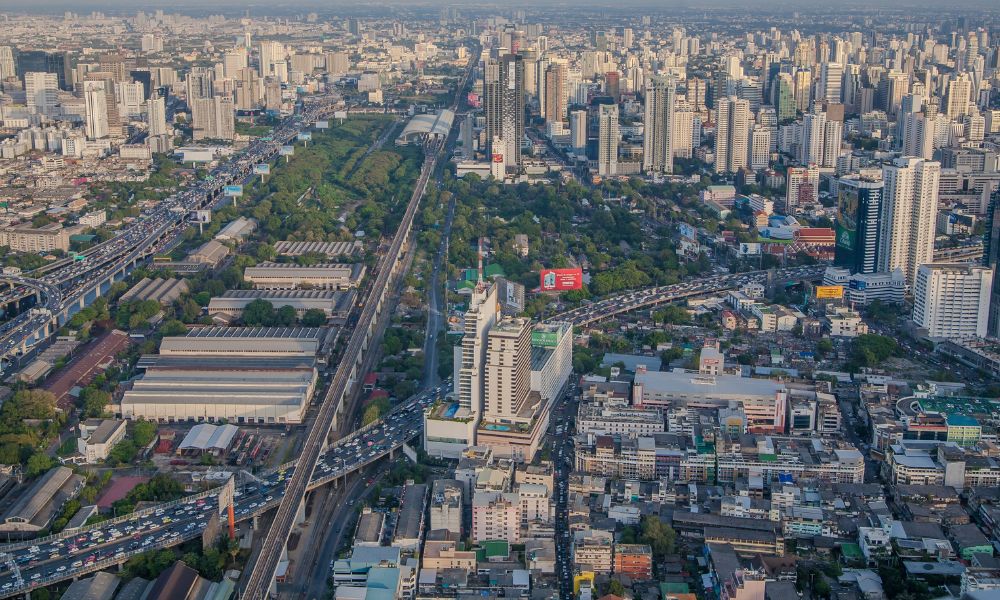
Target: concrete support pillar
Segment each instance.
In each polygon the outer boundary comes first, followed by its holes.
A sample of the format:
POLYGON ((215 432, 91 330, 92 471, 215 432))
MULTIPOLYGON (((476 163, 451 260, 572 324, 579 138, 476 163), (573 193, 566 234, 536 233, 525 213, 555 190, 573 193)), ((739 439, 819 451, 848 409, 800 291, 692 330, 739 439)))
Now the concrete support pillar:
POLYGON ((256 531, 259 527, 259 516, 255 515, 252 518, 251 524, 252 530, 256 531))
POLYGON ((306 515, 305 508, 307 499, 309 495, 307 492, 303 497, 296 512, 294 521, 294 525, 299 525, 303 523, 306 519, 306 515))

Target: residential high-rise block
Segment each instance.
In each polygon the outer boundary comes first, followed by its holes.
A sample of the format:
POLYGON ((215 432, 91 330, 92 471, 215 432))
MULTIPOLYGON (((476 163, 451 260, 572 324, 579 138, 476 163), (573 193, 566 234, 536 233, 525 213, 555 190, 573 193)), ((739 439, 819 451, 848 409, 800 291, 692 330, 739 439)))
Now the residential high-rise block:
POLYGON ((643 171, 647 173, 673 173, 673 143, 674 139, 672 130, 674 113, 676 82, 672 76, 654 77, 647 81, 645 91, 643 153, 643 171))
POLYGON ((567 65, 562 62, 552 62, 545 70, 545 82, 544 103, 541 107, 543 111, 541 115, 547 122, 556 122, 561 121, 565 118, 567 109, 567 92, 566 87, 567 65))
POLYGON ((945 113, 950 119, 957 120, 969 113, 969 105, 972 94, 972 81, 968 73, 960 73, 948 82, 947 93, 947 98, 945 108, 945 113))
POLYGON ((818 201, 819 195, 819 169, 815 164, 811 164, 806 167, 789 167, 786 174, 786 212, 795 213, 802 207, 815 205, 818 201))
POLYGON ((86 117, 86 135, 88 139, 93 140, 104 138, 109 136, 107 95, 105 89, 105 81, 84 81, 84 94, 86 117))
POLYGON ((987 330, 993 270, 988 267, 964 263, 951 264, 941 263, 919 265, 914 286, 914 303, 912 317, 915 324, 926 330, 929 338, 966 339, 986 336, 987 330))
POLYGON ((906 277, 908 285, 912 286, 919 266, 932 262, 938 201, 938 186, 941 168, 940 163, 915 157, 902 157, 883 167, 884 192, 879 271, 890 271, 899 267, 906 277))
POLYGON ((620 134, 618 104, 602 104, 599 106, 598 119, 598 174, 602 176, 612 176, 617 174, 617 163, 620 134))
POLYGON ((147 101, 147 114, 148 132, 150 136, 166 135, 167 130, 165 99, 154 94, 154 96, 147 101))
POLYGON ((715 173, 735 172, 748 166, 748 139, 751 121, 751 115, 748 101, 731 96, 726 98, 720 98, 716 104, 715 173))

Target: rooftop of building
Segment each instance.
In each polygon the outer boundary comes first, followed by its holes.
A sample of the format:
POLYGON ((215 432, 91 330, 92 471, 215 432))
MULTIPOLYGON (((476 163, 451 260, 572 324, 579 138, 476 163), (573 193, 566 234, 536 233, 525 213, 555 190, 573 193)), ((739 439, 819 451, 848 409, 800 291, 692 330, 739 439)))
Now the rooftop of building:
POLYGON ((725 374, 713 375, 706 375, 680 370, 666 372, 650 371, 636 374, 635 385, 642 385, 644 389, 673 396, 710 397, 727 397, 731 396, 745 398, 749 396, 768 397, 772 398, 779 392, 786 390, 783 383, 766 379, 757 379, 725 374))

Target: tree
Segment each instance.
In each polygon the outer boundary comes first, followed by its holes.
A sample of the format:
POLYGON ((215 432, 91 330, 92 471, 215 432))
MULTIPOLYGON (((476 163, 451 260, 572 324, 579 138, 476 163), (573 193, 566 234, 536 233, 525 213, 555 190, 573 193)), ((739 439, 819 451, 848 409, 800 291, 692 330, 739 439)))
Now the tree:
POLYGON ((274 308, 271 302, 258 298, 248 303, 244 309, 242 317, 244 324, 250 326, 266 326, 272 323, 274 316, 274 308))
POLYGON ((41 475, 51 469, 54 465, 54 460, 42 451, 37 453, 33 454, 28 458, 26 466, 26 475, 31 478, 41 475))
POLYGON ((105 415, 105 407, 111 403, 112 398, 110 393, 100 390, 95 386, 89 385, 81 392, 80 397, 83 413, 86 418, 96 418, 105 415))
POLYGON ((296 323, 297 315, 296 311, 291 305, 286 305, 279 308, 276 312, 273 319, 272 324, 276 326, 282 326, 287 327, 292 326, 296 323))
POLYGON ((156 436, 157 428, 156 423, 143 420, 139 420, 134 422, 132 429, 132 437, 136 445, 140 448, 144 448, 154 440, 156 436))
POLYGON ((640 541, 650 546, 654 556, 654 560, 658 561, 667 555, 673 553, 676 539, 676 532, 658 516, 654 515, 647 515, 642 518, 641 525, 641 532, 640 541))
POLYGON ((176 319, 172 319, 165 322, 162 326, 160 332, 165 336, 180 336, 187 333, 187 327, 180 321, 176 319))
POLYGON ((321 309, 317 309, 308 309, 304 314, 301 320, 302 325, 308 327, 319 327, 325 325, 327 320, 325 312, 321 309))
POLYGON ((624 597, 625 591, 624 587, 620 581, 616 579, 612 579, 609 583, 607 590, 607 594, 614 595, 620 597, 624 597))

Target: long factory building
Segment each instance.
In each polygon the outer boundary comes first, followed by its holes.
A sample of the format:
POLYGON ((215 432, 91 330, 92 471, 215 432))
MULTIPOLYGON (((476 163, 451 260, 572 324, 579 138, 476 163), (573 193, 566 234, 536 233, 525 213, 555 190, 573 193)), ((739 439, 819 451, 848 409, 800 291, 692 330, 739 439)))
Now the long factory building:
POLYGON ((236 327, 195 329, 184 336, 163 338, 160 354, 143 356, 137 365, 143 373, 123 395, 120 412, 124 418, 153 420, 160 422, 210 422, 222 420, 237 424, 299 424, 317 384, 316 355, 321 347, 325 330, 318 328, 257 328, 236 327))
POLYGON ((346 291, 324 290, 228 290, 221 296, 211 298, 207 310, 210 315, 222 314, 239 319, 248 304, 258 299, 267 301, 275 308, 290 306, 295 309, 297 316, 301 318, 307 310, 316 309, 322 310, 328 319, 339 321, 345 320, 356 300, 357 290, 351 289, 346 291))
POLYGON ((358 287, 366 271, 365 265, 361 263, 324 263, 307 266, 288 263, 265 262, 253 267, 247 267, 244 272, 244 279, 252 283, 255 289, 275 290, 308 288, 315 289, 345 290, 358 287))

